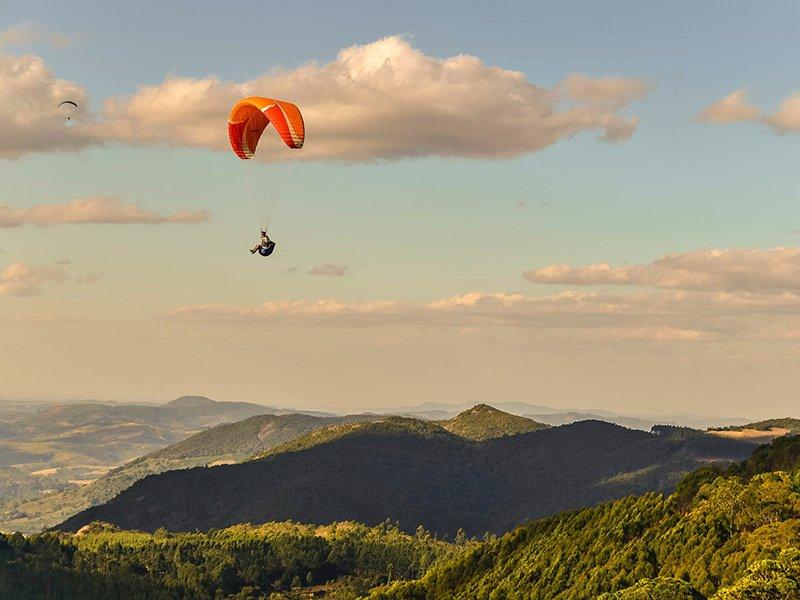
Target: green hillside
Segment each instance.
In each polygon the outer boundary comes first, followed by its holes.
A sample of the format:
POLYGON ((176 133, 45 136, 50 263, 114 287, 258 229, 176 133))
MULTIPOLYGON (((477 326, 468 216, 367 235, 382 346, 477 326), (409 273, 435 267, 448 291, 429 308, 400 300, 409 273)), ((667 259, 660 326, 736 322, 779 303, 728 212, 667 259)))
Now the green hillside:
POLYGON ((544 429, 548 426, 528 418, 501 411, 485 404, 480 404, 463 412, 450 420, 438 421, 441 426, 452 433, 468 439, 479 441, 544 429))
POLYGON ((52 532, 30 536, 0 535, 0 598, 75 600, 79 599, 306 600, 313 597, 334 600, 516 600, 527 599, 582 600, 796 600, 800 597, 800 437, 789 437, 760 448, 748 461, 715 470, 705 469, 686 478, 679 494, 667 497, 651 493, 532 521, 503 536, 482 542, 470 541, 460 532, 450 544, 419 527, 414 535, 405 534, 389 521, 370 527, 346 521, 320 527, 287 522, 258 526, 240 525, 204 533, 129 532, 94 522, 74 534, 52 532))
POLYGON ((317 523, 351 520, 373 525, 390 518, 408 533, 420 525, 440 534, 454 535, 461 528, 470 535, 505 532, 531 519, 649 491, 671 491, 683 475, 712 460, 740 460, 753 454, 753 444, 711 436, 698 431, 669 428, 652 433, 631 430, 595 420, 476 442, 454 434, 432 422, 393 417, 372 423, 349 424, 315 431, 259 455, 260 459, 209 468, 174 470, 144 478, 107 502, 87 509, 58 524, 59 528, 74 531, 97 519, 126 529, 192 531, 226 527, 237 523, 293 520, 317 523))
POLYGON ((321 597, 345 600, 365 595, 371 587, 394 579, 419 576, 438 561, 453 554, 462 547, 438 540, 423 530, 413 536, 402 533, 389 522, 372 529, 356 523, 342 522, 320 527, 287 522, 254 527, 243 525, 206 533, 171 534, 163 531, 152 534, 119 531, 106 525, 95 524, 75 535, 46 533, 26 538, 20 535, 0 535, 0 599, 17 600, 57 599, 62 600, 165 600, 172 599, 195 600, 243 600, 321 597))
MULTIPOLYGON (((149 475, 171 470, 246 460, 254 454, 279 445, 311 431, 335 424, 354 422, 375 417, 364 415, 325 418, 296 413, 284 415, 261 414, 239 421, 210 428, 164 448, 135 459, 84 486, 27 500, 7 504, 0 512, 0 529, 7 531, 36 532, 54 525, 74 514, 91 506, 106 502, 137 481, 149 475)), ((190 410, 209 405, 184 398, 178 404, 179 410, 190 410)))
POLYGON ((396 583, 372 594, 372 600, 464 599, 479 600, 537 598, 623 600, 713 598, 721 600, 786 600, 800 597, 800 437, 778 439, 770 446, 762 447, 750 460, 725 470, 691 475, 676 495, 668 497, 652 493, 531 522, 496 540, 471 549, 417 581, 396 583))
POLYGON ((412 435, 428 439, 437 438, 457 438, 435 423, 407 417, 385 416, 379 416, 376 420, 329 426, 298 437, 264 452, 257 453, 253 458, 258 459, 288 452, 298 452, 333 442, 341 438, 356 436, 364 436, 390 434, 412 435))
MULTIPOLYGON (((89 484, 42 496, 27 496, 5 505, 0 511, 0 530, 33 533, 52 526, 88 507, 104 503, 146 476, 172 470, 226 463, 237 463, 251 458, 305 449, 361 430, 365 433, 380 431, 407 431, 429 436, 449 436, 448 429, 454 434, 472 439, 486 439, 539 429, 545 427, 523 417, 518 417, 483 405, 479 405, 440 425, 415 419, 369 415, 351 415, 339 417, 321 417, 304 414, 261 414, 233 423, 228 423, 207 429, 163 448, 144 455, 110 471, 89 484), (380 421, 381 424, 370 425, 369 421, 380 421)), ((191 415, 189 422, 194 423, 221 413, 252 412, 256 406, 242 403, 221 403, 202 397, 181 397, 163 406, 132 406, 114 407, 113 414, 123 415, 127 418, 137 415, 161 422, 174 420, 176 415, 191 415)), ((59 430, 80 419, 108 418, 109 407, 102 405, 82 405, 56 407, 48 412, 49 416, 59 415, 60 423, 46 425, 59 430)), ((43 414, 27 415, 26 422, 39 428, 43 428, 43 414)), ((40 490, 47 490, 47 479, 39 477, 40 490)), ((26 477, 23 490, 29 490, 32 485, 26 477)), ((10 488, 14 479, 10 476, 5 479, 10 488)))

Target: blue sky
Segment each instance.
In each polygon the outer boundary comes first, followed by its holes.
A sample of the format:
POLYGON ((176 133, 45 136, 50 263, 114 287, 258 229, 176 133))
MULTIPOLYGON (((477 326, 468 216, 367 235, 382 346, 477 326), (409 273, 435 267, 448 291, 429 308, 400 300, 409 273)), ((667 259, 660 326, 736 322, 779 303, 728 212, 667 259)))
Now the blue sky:
MULTIPOLYGON (((66 48, 38 42, 0 52, 39 55, 55 75, 84 87, 96 112, 105 98, 134 94, 140 85, 160 85, 169 75, 200 79, 213 74, 224 82, 248 81, 276 67, 293 69, 311 60, 325 66, 344 48, 399 34, 428 57, 476 56, 489 65, 522 72, 528 82, 549 90, 572 73, 643 80, 650 91, 622 111, 639 119, 634 135, 622 144, 605 143, 584 131, 541 150, 506 159, 426 158, 376 161, 371 163, 309 162, 294 166, 272 225, 280 250, 266 265, 245 254, 256 234, 240 168, 233 154, 198 148, 112 144, 74 152, 28 153, 17 160, 0 160, 0 203, 22 208, 90 196, 116 196, 160 213, 205 209, 214 214, 210 222, 198 225, 63 226, 0 229, 0 267, 16 262, 41 266, 68 257, 71 276, 102 271, 105 279, 92 286, 59 286, 33 298, 0 298, 0 314, 69 316, 87 324, 73 342, 58 340, 62 356, 78 345, 76 369, 86 373, 104 327, 111 322, 131 333, 164 327, 155 315, 188 305, 256 306, 269 301, 335 299, 352 304, 383 300, 420 304, 472 292, 517 292, 538 296, 573 289, 568 281, 534 285, 522 272, 558 264, 648 265, 663 255, 712 249, 794 247, 800 227, 796 133, 778 134, 758 121, 723 125, 694 121, 697 112, 737 89, 747 86, 753 103, 769 113, 800 87, 789 65, 796 52, 797 3, 687 2, 306 3, 276 6, 255 3, 75 2, 6 3, 0 7, 0 31, 26 21, 73 40, 66 48), (324 262, 349 266, 346 278, 307 276, 305 271, 324 262)), ((661 383, 642 374, 642 349, 627 345, 611 369, 588 369, 599 382, 628 371, 636 389, 620 401, 613 393, 589 399, 559 382, 543 387, 552 403, 599 404, 633 411, 642 392, 661 383)), ((509 343, 492 336, 483 346, 441 372, 422 398, 459 400, 475 383, 453 383, 453 373, 492 368, 473 362, 509 343)), ((696 408, 694 401, 706 394, 679 365, 684 349, 647 347, 648 369, 677 369, 679 409, 696 408)), ((178 393, 194 377, 187 369, 166 386, 137 385, 135 379, 115 392, 111 377, 96 390, 78 384, 65 393, 127 398, 178 393)), ((727 369, 764 352, 746 340, 747 351, 720 345, 701 351, 711 381, 724 382, 727 369)), ((319 358, 324 373, 336 372, 344 391, 360 386, 355 366, 383 334, 350 324, 362 338, 348 367, 319 358)), ((17 359, 8 395, 59 395, 58 381, 31 384, 35 352, 17 359)), ((238 399, 258 389, 259 378, 243 383, 239 372, 208 381, 199 376, 198 388, 238 399)), ((526 398, 530 391, 524 371, 495 384, 505 400, 526 398)), ((285 385, 295 405, 337 404, 316 388, 285 385)), ((192 352, 196 333, 180 328, 172 336, 181 352, 192 352)), ((783 345, 764 369, 774 371, 796 356, 783 345)), ((237 336, 218 324, 208 340, 233 339, 237 336)), ((15 338, 24 346, 38 334, 20 326, 15 338)), ((521 352, 520 361, 549 352, 542 344, 521 352)), ((581 359, 591 363, 603 347, 583 347, 581 359)), ((254 341, 247 339, 231 351, 250 355, 254 341)), ((743 411, 749 404, 741 382, 737 406, 743 411)), ((409 365, 412 380, 422 367, 409 365)), ((303 361, 299 344, 293 365, 303 361)), ((313 345, 314 330, 302 337, 313 345)))

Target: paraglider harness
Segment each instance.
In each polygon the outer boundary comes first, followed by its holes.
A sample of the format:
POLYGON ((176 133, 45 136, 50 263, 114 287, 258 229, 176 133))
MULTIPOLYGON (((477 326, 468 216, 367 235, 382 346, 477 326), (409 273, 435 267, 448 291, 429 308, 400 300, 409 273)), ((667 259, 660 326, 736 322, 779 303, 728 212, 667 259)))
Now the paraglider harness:
POLYGON ((269 238, 265 230, 261 230, 261 239, 260 243, 250 250, 251 254, 258 252, 261 256, 266 257, 270 256, 273 252, 275 248, 276 244, 269 238))

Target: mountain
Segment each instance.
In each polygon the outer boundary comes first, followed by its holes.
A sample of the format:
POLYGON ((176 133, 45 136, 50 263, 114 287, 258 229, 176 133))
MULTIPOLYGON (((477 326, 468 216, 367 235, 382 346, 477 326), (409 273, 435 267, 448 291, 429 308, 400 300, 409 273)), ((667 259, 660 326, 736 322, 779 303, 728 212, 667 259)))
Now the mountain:
POLYGON ((271 412, 270 408, 255 404, 218 402, 202 397, 184 397, 163 405, 133 404, 106 404, 95 402, 76 402, 63 404, 45 403, 27 407, 14 404, 0 412, 0 503, 13 504, 59 492, 77 488, 99 478, 113 467, 180 440, 201 430, 226 422, 236 421, 253 415, 271 412))
MULTIPOLYGON (((40 497, 9 503, 0 510, 0 530, 30 533, 52 526, 84 509, 107 501, 145 476, 170 470, 224 463, 239 462, 315 430, 332 425, 377 419, 377 416, 357 415, 338 417, 319 417, 302 414, 256 415, 238 422, 220 425, 197 433, 185 439, 140 457, 112 470, 89 484, 40 497)), ((173 410, 204 410, 205 414, 219 410, 219 404, 204 398, 183 397, 165 405, 173 410)), ((239 410, 250 410, 247 405, 239 410)))
MULTIPOLYGON (((28 536, 0 534, 0 597, 18 600, 108 598, 132 600, 186 598, 329 598, 383 600, 478 600, 538 598, 620 600, 797 600, 800 592, 800 437, 784 437, 760 448, 746 461, 726 467, 704 468, 687 476, 671 498, 651 493, 528 522, 505 535, 478 543, 459 534, 452 544, 419 527, 412 537, 386 522, 371 528, 350 521, 318 526, 290 522, 235 526, 220 530, 186 533, 122 531, 108 524, 94 523, 73 534, 50 532, 28 536)), ((690 432, 666 429, 657 436, 695 438, 690 432)))
POLYGON ((262 458, 238 464, 172 471, 144 478, 105 504, 88 509, 66 520, 58 528, 73 531, 97 519, 122 527, 150 531, 163 527, 177 531, 226 527, 235 523, 292 520, 322 523, 347 519, 375 525, 390 517, 405 531, 413 531, 419 524, 437 533, 454 535, 461 527, 469 534, 500 533, 530 519, 650 490, 671 491, 682 475, 711 460, 740 459, 751 455, 754 445, 702 434, 680 435, 635 431, 599 421, 587 421, 476 442, 460 437, 431 422, 395 417, 372 423, 358 423, 319 430, 275 448, 262 458))
POLYGON ((600 598, 604 600, 797 600, 800 590, 800 437, 778 439, 769 446, 763 446, 748 460, 708 476, 698 485, 698 473, 691 474, 672 498, 651 493, 531 522, 493 541, 467 549, 463 554, 434 568, 418 581, 396 583, 373 593, 371 600, 488 600, 492 598, 600 598))
POLYGON ((602 414, 586 412, 569 411, 571 412, 544 413, 536 414, 526 414, 525 416, 538 422, 552 426, 558 426, 584 420, 599 420, 616 424, 623 427, 648 431, 655 425, 665 423, 659 421, 606 413, 602 414))
POLYGON ((465 438, 477 441, 529 432, 547 428, 548 426, 528 418, 508 413, 484 404, 479 404, 448 420, 438 422, 445 430, 465 438))
MULTIPOLYGON (((523 402, 491 402, 492 406, 502 411, 530 418, 538 422, 554 426, 567 424, 582 420, 599 420, 614 423, 625 427, 649 431, 653 425, 665 424, 704 429, 713 427, 738 426, 747 423, 749 419, 700 415, 690 413, 642 414, 623 414, 601 409, 557 408, 523 402)), ((417 405, 392 408, 371 408, 368 412, 406 416, 434 420, 447 420, 469 408, 469 404, 451 404, 440 402, 426 402, 417 405)))
MULTIPOLYGON (((240 462, 254 456, 296 449, 291 443, 304 445, 318 443, 319 439, 348 431, 347 427, 327 430, 318 437, 303 438, 307 434, 326 427, 385 419, 378 415, 350 415, 339 417, 318 417, 305 414, 292 413, 284 415, 259 415, 234 423, 220 425, 200 432, 185 439, 135 459, 110 471, 88 484, 45 495, 13 501, 0 508, 0 530, 32 533, 50 527, 87 508, 106 502, 145 476, 166 471, 201 466, 240 462)), ((481 404, 442 424, 456 434, 473 439, 484 439, 533 430, 544 427, 525 418, 512 415, 481 404)), ((230 407, 230 403, 217 403, 207 398, 186 396, 175 400, 163 406, 175 411, 201 411, 206 414, 219 410, 219 405, 230 407)), ((245 410, 253 405, 240 404, 245 410)))

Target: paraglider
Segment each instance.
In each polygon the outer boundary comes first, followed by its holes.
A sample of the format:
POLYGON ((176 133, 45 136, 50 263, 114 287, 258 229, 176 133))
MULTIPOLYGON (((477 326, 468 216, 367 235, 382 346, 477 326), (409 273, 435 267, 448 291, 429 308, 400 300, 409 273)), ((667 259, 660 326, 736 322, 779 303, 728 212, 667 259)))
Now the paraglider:
POLYGON ((67 121, 71 120, 73 115, 78 111, 78 104, 71 100, 66 100, 59 103, 57 107, 59 111, 64 117, 67 121))
POLYGON ((270 239, 267 233, 274 207, 280 196, 281 189, 289 168, 288 151, 302 148, 305 140, 305 129, 302 114, 296 105, 286 101, 263 97, 249 97, 239 101, 231 110, 228 121, 229 140, 233 152, 248 165, 251 196, 257 211, 261 240, 250 252, 265 257, 271 255, 275 248, 275 242, 270 239), (255 157, 258 147, 258 156, 255 161, 251 160, 255 157))
POLYGON ((265 230, 261 230, 261 240, 255 247, 250 250, 251 254, 255 254, 257 252, 262 256, 266 257, 272 254, 276 245, 274 241, 270 240, 270 239, 265 230))

